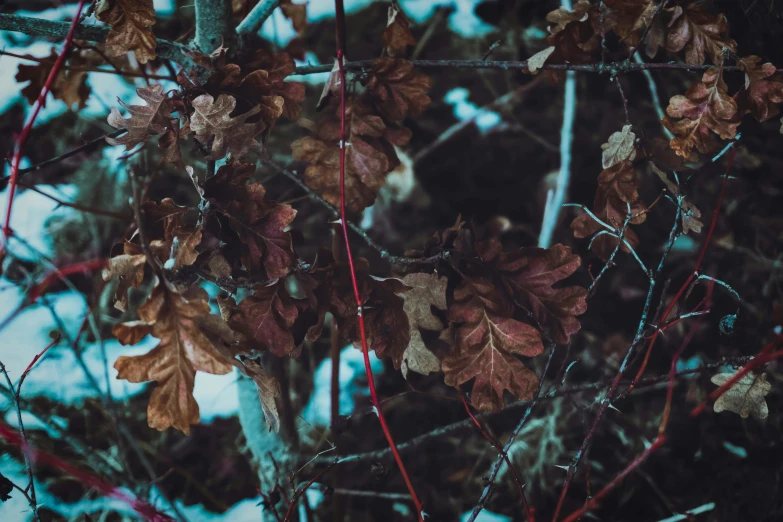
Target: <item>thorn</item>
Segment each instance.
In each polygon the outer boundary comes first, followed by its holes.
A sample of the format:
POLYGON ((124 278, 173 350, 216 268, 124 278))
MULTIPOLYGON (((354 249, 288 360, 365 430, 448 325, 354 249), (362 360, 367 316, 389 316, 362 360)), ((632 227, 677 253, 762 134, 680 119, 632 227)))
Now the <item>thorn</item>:
POLYGON ((553 465, 556 467, 567 471, 569 470, 569 466, 557 465, 553 465))
POLYGON ((372 407, 372 411, 380 418, 380 414, 378 409, 377 407, 373 405, 372 407))
POLYGON ((618 409, 610 402, 608 405, 608 407, 620 413, 623 413, 618 409))

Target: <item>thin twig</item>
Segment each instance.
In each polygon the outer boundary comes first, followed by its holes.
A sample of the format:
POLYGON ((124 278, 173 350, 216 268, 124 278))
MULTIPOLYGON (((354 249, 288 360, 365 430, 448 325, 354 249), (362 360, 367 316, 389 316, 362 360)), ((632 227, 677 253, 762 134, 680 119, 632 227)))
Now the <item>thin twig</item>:
POLYGON ((268 18, 279 4, 279 0, 260 0, 236 28, 236 32, 240 35, 257 33, 268 18))

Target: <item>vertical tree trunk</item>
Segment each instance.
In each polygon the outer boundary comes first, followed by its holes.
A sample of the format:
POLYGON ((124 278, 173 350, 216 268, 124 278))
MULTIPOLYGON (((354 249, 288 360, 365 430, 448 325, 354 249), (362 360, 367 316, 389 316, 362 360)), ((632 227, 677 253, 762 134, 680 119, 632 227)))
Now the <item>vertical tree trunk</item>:
POLYGON ((195 0, 195 6, 196 28, 194 41, 199 50, 205 53, 210 53, 222 45, 228 47, 233 41, 234 30, 231 26, 231 0, 195 0))

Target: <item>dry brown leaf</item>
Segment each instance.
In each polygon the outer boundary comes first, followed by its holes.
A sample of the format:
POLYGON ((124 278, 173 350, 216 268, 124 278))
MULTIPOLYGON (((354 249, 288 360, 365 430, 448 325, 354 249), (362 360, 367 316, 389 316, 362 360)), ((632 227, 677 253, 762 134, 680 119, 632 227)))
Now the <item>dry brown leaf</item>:
POLYGON ((542 50, 530 57, 527 61, 527 68, 530 73, 535 75, 538 71, 542 67, 555 49, 554 45, 542 50))
POLYGON ((404 301, 403 309, 407 315, 410 326, 410 341, 403 355, 401 367, 403 375, 407 380, 409 370, 424 375, 434 372, 440 371, 440 360, 426 347, 419 329, 438 331, 442 330, 444 326, 440 319, 432 313, 431 306, 444 311, 447 307, 446 292, 448 281, 447 277, 439 278, 437 274, 413 273, 405 276, 402 282, 411 289, 401 295, 404 301))
POLYGON ((239 158, 258 145, 254 138, 264 129, 260 123, 246 123, 247 119, 260 112, 260 108, 256 107, 245 113, 233 118, 230 115, 236 106, 236 101, 234 97, 227 95, 221 95, 215 100, 211 95, 205 94, 195 98, 192 102, 194 112, 191 117, 190 127, 200 142, 207 144, 211 141, 210 152, 206 159, 212 160, 221 159, 229 152, 235 160, 239 158))
MULTIPOLYGON (((206 291, 194 285, 184 293, 179 293, 163 285, 158 285, 147 302, 138 309, 139 321, 115 325, 113 332, 121 344, 134 344, 148 332, 161 341, 150 353, 140 356, 120 356, 114 366, 118 371, 118 378, 137 383, 152 381, 157 383, 151 395, 147 412, 149 426, 161 431, 172 426, 189 435, 190 425, 199 422, 199 408, 193 396, 196 371, 214 374, 225 374, 231 371, 232 363, 224 354, 221 347, 215 344, 201 327, 205 319, 210 313, 209 299, 206 291)), ((221 319, 217 316, 212 316, 216 321, 221 319)))
MULTIPOLYGON (((750 371, 741 378, 718 398, 714 404, 714 412, 729 411, 739 414, 743 419, 751 416, 760 420, 767 419, 769 412, 768 407, 764 398, 771 390, 772 386, 767 380, 767 375, 763 373, 757 376, 750 371)), ((736 373, 719 373, 711 377, 711 383, 721 387, 733 377, 736 373)))
POLYGON ((411 32, 409 27, 410 23, 406 16, 400 9, 396 2, 391 2, 388 8, 387 21, 387 25, 383 33, 383 40, 384 48, 388 56, 395 58, 405 56, 407 52, 407 47, 416 45, 416 41, 411 32))
POLYGON ((613 133, 609 138, 607 143, 602 144, 602 167, 605 169, 623 161, 628 160, 632 162, 636 157, 636 136, 632 129, 632 125, 624 125, 621 131, 613 133))
POLYGON ((111 29, 105 42, 107 55, 111 57, 121 56, 133 50, 139 63, 144 64, 156 58, 156 39, 150 28, 155 22, 155 12, 153 6, 153 0, 99 0, 96 6, 95 13, 98 19, 110 25, 111 29))
POLYGON ((130 254, 133 250, 133 246, 129 244, 125 244, 125 253, 114 257, 110 259, 109 264, 102 272, 102 277, 105 282, 116 278, 120 280, 115 293, 115 302, 114 307, 123 312, 127 311, 128 299, 128 291, 130 287, 139 287, 143 281, 144 275, 144 267, 146 263, 146 255, 142 254, 130 254))
MULTIPOLYGON (((68 70, 63 66, 56 76, 50 91, 54 99, 64 101, 70 110, 74 104, 78 104, 78 109, 84 108, 91 89, 87 84, 87 72, 68 70)), ((29 104, 33 105, 41 92, 44 85, 58 56, 53 47, 49 57, 33 65, 20 64, 15 78, 18 83, 31 82, 21 90, 21 94, 27 99, 29 104)), ((72 66, 79 54, 75 53, 69 59, 72 66)), ((44 98, 42 106, 45 107, 46 102, 44 98)))

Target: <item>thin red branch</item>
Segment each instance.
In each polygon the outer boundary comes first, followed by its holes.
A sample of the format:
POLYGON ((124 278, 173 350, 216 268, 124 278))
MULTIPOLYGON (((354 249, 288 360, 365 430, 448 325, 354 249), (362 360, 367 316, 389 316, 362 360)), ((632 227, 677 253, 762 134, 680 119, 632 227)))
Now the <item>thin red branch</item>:
POLYGON ((42 358, 50 348, 59 342, 61 337, 59 333, 56 336, 42 351, 35 355, 35 356, 28 366, 24 371, 21 376, 19 382, 17 386, 17 395, 20 395, 22 385, 25 379, 31 370, 38 360, 42 358))
POLYGON ((93 474, 82 470, 56 456, 45 451, 36 449, 27 445, 19 434, 4 423, 0 423, 0 436, 9 443, 20 448, 33 462, 51 466, 77 479, 84 485, 96 490, 105 496, 117 499, 131 506, 140 516, 144 520, 150 522, 166 522, 174 520, 157 510, 154 506, 140 499, 135 498, 93 474))
POLYGON ((73 18, 62 49, 51 69, 46 81, 34 105, 30 115, 16 142, 11 167, 7 208, 5 219, 2 229, 4 242, 0 249, 0 255, 4 249, 12 233, 10 223, 19 168, 24 147, 28 140, 35 121, 56 78, 65 60, 74 39, 84 5, 86 0, 80 0, 73 18))
POLYGON ((423 508, 414 488, 392 436, 383 413, 375 386, 368 349, 362 301, 357 280, 347 227, 345 184, 346 136, 346 78, 344 65, 345 19, 343 4, 343 0, 335 0, 335 8, 337 24, 337 57, 340 80, 340 111, 341 115, 340 136, 339 176, 340 188, 340 220, 345 248, 345 256, 348 262, 357 310, 361 344, 372 404, 378 417, 380 425, 389 446, 414 504, 419 521, 423 522, 423 508))
POLYGON ((522 484, 507 454, 497 440, 494 439, 484 428, 480 422, 471 411, 465 395, 460 394, 461 399, 467 413, 482 435, 502 456, 507 465, 515 483, 517 485, 525 514, 528 522, 534 522, 534 516, 527 501, 522 484))
MULTIPOLYGON (((659 324, 665 323, 669 315, 677 304, 691 283, 697 276, 700 269, 710 242, 715 230, 727 187, 730 172, 736 152, 736 145, 730 151, 722 185, 719 194, 718 200, 714 209, 711 223, 695 265, 688 277, 675 295, 659 320, 659 324)), ((660 332, 660 329, 656 329, 652 335, 642 363, 628 390, 632 390, 635 385, 643 375, 650 357, 653 348, 660 332)))

